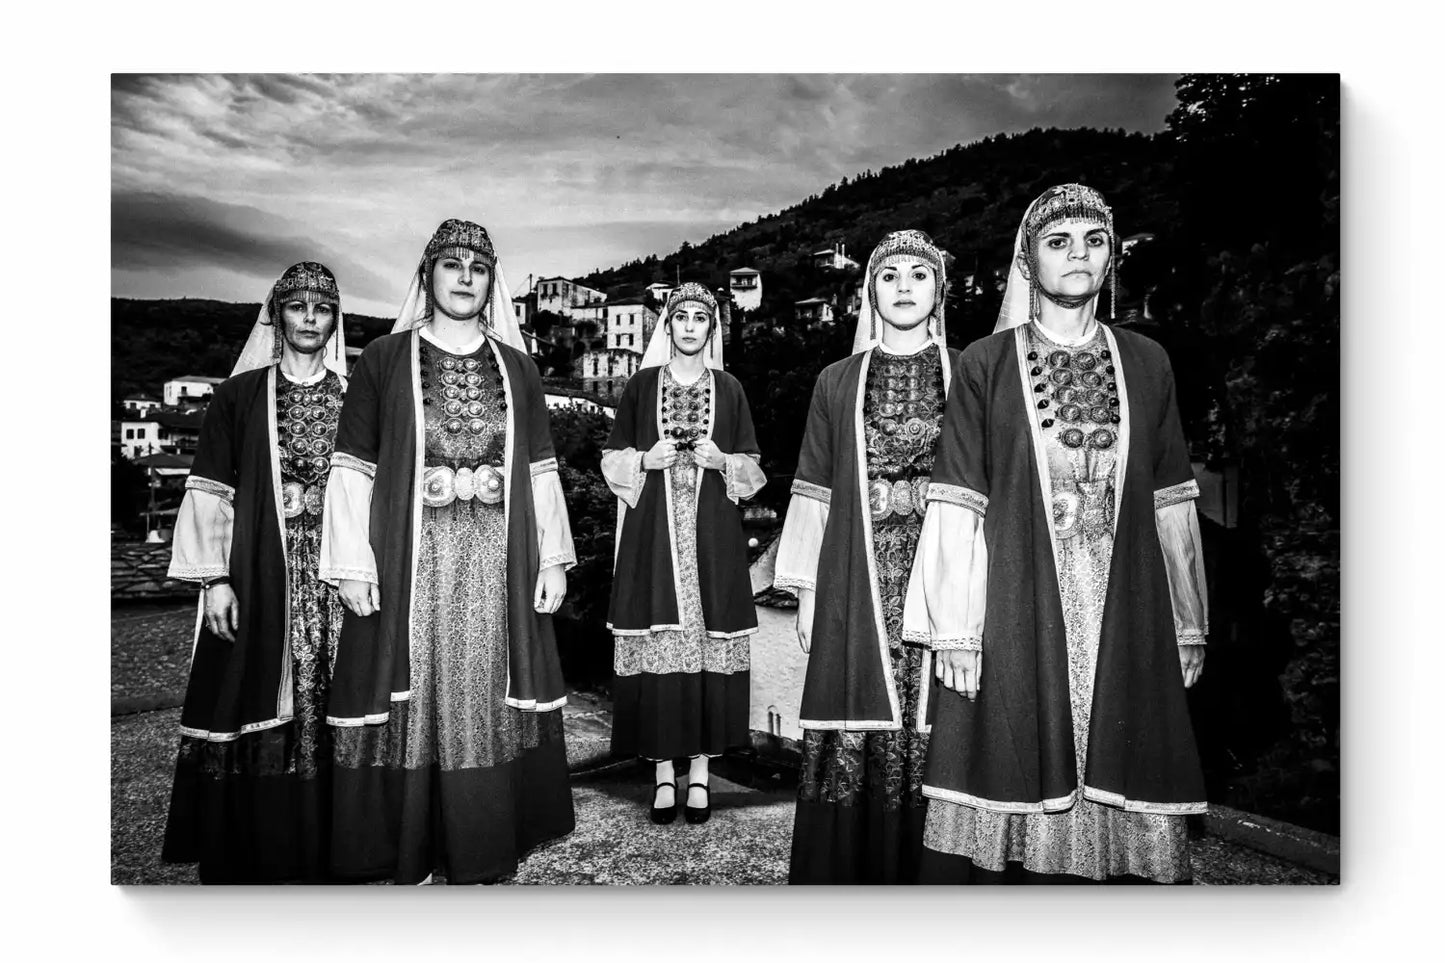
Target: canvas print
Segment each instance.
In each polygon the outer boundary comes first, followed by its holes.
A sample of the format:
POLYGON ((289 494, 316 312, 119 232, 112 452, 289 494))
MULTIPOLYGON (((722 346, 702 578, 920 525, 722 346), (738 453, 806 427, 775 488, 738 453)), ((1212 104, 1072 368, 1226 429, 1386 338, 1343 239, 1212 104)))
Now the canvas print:
POLYGON ((112 880, 115 884, 688 885, 1338 884, 1339 878, 1340 78, 1334 75, 126 75, 112 76, 111 476, 112 880))

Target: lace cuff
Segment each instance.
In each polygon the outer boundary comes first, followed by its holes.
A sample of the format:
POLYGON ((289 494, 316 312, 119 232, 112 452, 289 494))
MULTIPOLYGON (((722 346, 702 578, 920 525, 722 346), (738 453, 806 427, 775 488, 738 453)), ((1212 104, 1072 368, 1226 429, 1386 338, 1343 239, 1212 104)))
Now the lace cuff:
POLYGON ((172 558, 167 573, 170 578, 188 581, 196 581, 228 574, 233 530, 233 507, 230 499, 203 485, 190 486, 188 479, 188 487, 177 515, 172 544, 172 558))
POLYGON ((566 570, 576 566, 576 557, 569 517, 558 473, 554 470, 532 475, 533 494, 537 523, 539 555, 539 570, 555 564, 563 564, 566 570))
POLYGON ((1156 510, 1156 524, 1168 581, 1177 645, 1204 644, 1208 629, 1208 600, 1200 533, 1195 503, 1185 499, 1156 510))
MULTIPOLYGON (((338 455, 333 455, 333 464, 326 488, 318 578, 334 586, 343 578, 379 583, 376 562, 369 538, 370 512, 373 490, 372 475, 346 462, 337 463, 338 455)), ((361 462, 350 456, 344 456, 352 462, 361 462)))
POLYGON ((741 499, 749 498, 766 484, 766 477, 759 465, 760 456, 753 454, 732 454, 724 456, 726 462, 724 471, 727 498, 736 503, 741 499))
POLYGON ((601 457, 601 467, 604 479, 614 494, 630 508, 635 508, 645 482, 646 474, 642 467, 643 453, 633 448, 617 450, 605 450, 601 457))
POLYGON ((815 589, 821 546, 829 512, 828 503, 800 493, 792 496, 786 515, 775 565, 774 587, 793 590, 795 595, 798 589, 815 589))

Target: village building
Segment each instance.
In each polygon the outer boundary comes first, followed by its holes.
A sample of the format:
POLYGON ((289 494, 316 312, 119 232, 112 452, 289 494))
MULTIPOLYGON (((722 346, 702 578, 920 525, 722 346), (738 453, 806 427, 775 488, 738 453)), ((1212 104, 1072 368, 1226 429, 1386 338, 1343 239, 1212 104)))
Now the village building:
POLYGON ((729 275, 729 293, 732 301, 739 311, 746 312, 756 311, 761 305, 762 288, 759 271, 752 268, 744 267, 732 270, 729 275))
POLYGON ((645 297, 640 296, 620 299, 609 303, 606 324, 606 349, 629 349, 641 355, 644 351, 658 320, 658 314, 647 302, 645 297))
POLYGON ((834 312, 832 304, 828 301, 821 298, 814 297, 795 302, 795 317, 798 322, 807 325, 814 325, 830 323, 834 320, 834 312))
POLYGON ((851 270, 858 270, 860 266, 857 262, 846 256, 846 248, 842 242, 835 242, 832 246, 813 252, 811 256, 814 266, 819 269, 840 271, 851 270))
POLYGON ((216 386, 226 379, 219 377, 192 375, 187 375, 165 381, 163 388, 164 406, 173 408, 207 403, 216 386))

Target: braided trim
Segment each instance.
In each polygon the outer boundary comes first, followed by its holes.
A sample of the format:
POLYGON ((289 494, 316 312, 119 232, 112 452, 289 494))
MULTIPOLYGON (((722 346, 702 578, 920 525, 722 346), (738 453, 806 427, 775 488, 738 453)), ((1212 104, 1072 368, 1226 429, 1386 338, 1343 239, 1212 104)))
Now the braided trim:
POLYGON ((974 490, 961 486, 957 486, 940 483, 930 483, 927 489, 926 500, 955 505, 971 510, 981 518, 985 516, 989 501, 988 497, 974 490))
POLYGON ((233 502, 236 489, 232 486, 204 477, 192 475, 187 478, 184 487, 188 490, 196 490, 217 496, 228 502, 233 502))
POLYGON ((548 472, 558 472, 558 460, 554 457, 531 463, 530 468, 531 477, 535 478, 548 472))
POLYGON ((1196 480, 1192 479, 1186 482, 1154 491, 1154 507, 1156 511, 1177 504, 1200 497, 1200 490, 1196 480))
POLYGON ((341 452, 334 452, 331 457, 332 467, 341 467, 351 469, 363 473, 369 478, 374 478, 376 473, 376 463, 367 461, 356 456, 341 452))
POLYGON ((792 484, 791 489, 792 493, 816 500, 830 506, 831 494, 831 489, 801 480, 795 479, 792 484))

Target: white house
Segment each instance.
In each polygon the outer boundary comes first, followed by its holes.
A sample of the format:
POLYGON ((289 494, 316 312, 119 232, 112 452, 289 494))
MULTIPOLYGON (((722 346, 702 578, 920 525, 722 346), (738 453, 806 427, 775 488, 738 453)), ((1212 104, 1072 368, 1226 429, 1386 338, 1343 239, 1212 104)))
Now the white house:
POLYGON ((122 456, 127 459, 133 461, 142 456, 161 451, 160 432, 160 425, 156 422, 147 419, 141 420, 128 420, 121 421, 121 431, 120 448, 122 456))
POLYGON ((643 297, 622 299, 609 303, 606 324, 606 348, 630 350, 640 354, 645 352, 646 346, 658 319, 658 314, 648 305, 643 297))
POLYGON ((122 406, 126 412, 142 419, 151 412, 160 408, 162 404, 160 400, 146 393, 139 393, 123 399, 122 406))
POLYGON ((755 269, 744 267, 731 271, 729 277, 729 290, 733 302, 740 311, 747 312, 759 309, 761 301, 761 288, 760 273, 755 269))
POLYGON ((858 270, 859 263, 846 256, 845 245, 841 242, 836 242, 830 247, 813 252, 811 256, 816 268, 831 270, 858 270))
POLYGON ((833 304, 823 299, 815 297, 795 302, 795 317, 800 323, 813 324, 831 323, 834 319, 833 304))
POLYGON ((211 397, 215 387, 226 379, 218 377, 187 375, 166 381, 163 388, 164 404, 169 407, 173 407, 211 397))
POLYGON ((201 412, 189 413, 161 410, 142 418, 121 420, 119 445, 123 457, 132 460, 145 455, 158 453, 177 454, 194 454, 204 416, 201 412))
POLYGON ((606 300, 605 293, 563 277, 553 277, 539 280, 535 285, 532 293, 536 296, 536 311, 547 311, 564 316, 581 319, 585 313, 578 310, 594 305, 602 305, 606 300))
POLYGON ((673 288, 673 286, 658 281, 648 285, 645 290, 653 299, 659 303, 665 303, 673 288))

